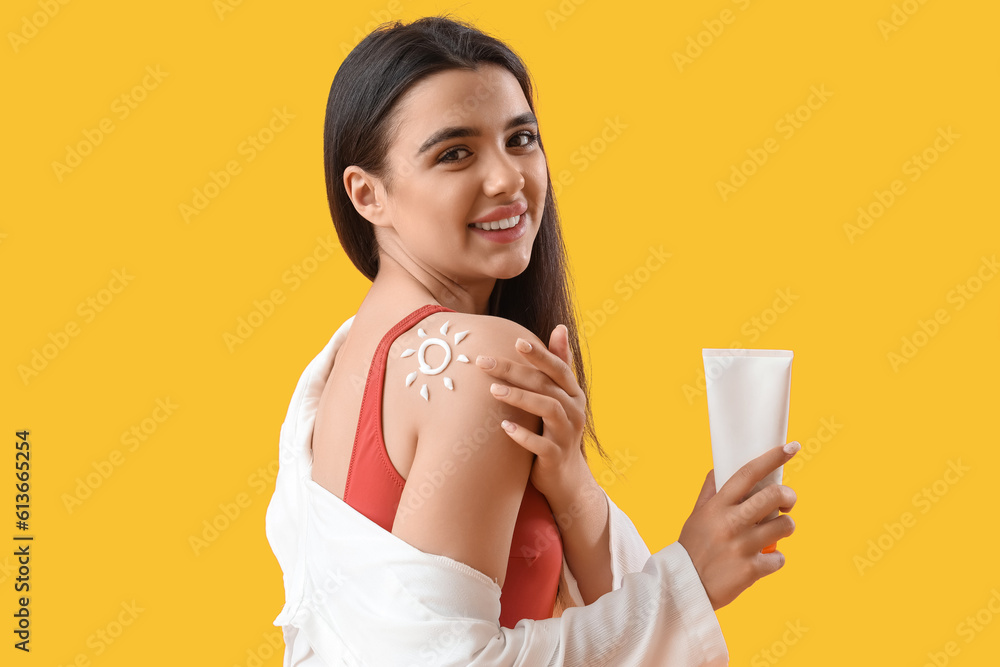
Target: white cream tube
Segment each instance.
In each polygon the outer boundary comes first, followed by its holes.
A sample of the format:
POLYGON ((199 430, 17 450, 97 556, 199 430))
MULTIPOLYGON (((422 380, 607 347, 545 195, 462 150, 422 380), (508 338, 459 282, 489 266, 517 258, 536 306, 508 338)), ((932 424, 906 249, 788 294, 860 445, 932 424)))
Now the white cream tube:
MULTIPOLYGON (((790 396, 791 366, 794 352, 786 350, 737 349, 703 349, 710 431, 716 487, 719 491, 727 480, 744 465, 769 449, 786 443, 790 396)), ((751 494, 770 484, 781 484, 783 467, 779 467, 755 486, 751 494)), ((778 516, 776 510, 764 520, 778 516)))

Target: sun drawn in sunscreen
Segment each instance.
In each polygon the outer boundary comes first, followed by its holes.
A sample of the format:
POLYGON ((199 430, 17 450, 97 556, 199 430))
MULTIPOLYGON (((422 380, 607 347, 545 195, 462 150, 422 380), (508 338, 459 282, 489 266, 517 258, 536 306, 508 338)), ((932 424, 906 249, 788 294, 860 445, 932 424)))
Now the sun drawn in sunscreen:
MULTIPOLYGON (((417 334, 425 339, 417 351, 409 347, 399 356, 403 358, 408 357, 416 352, 419 365, 418 371, 414 371, 407 375, 405 382, 408 388, 416 379, 419 371, 427 375, 435 375, 441 373, 450 363, 452 356, 452 351, 447 341, 440 338, 427 338, 428 334, 420 327, 417 334), (425 351, 430 346, 438 346, 444 348, 445 358, 438 367, 432 369, 425 361, 425 351)), ((454 334, 454 343, 456 347, 470 332, 467 330, 454 334)), ((429 391, 426 383, 421 385, 420 394, 425 400, 429 402, 429 391)), ((445 387, 450 390, 454 389, 453 379, 443 375, 443 382, 445 387)), ((447 336, 450 320, 441 325, 440 332, 442 336, 447 336)), ((459 354, 456 359, 463 363, 469 363, 469 359, 463 354, 459 354)))

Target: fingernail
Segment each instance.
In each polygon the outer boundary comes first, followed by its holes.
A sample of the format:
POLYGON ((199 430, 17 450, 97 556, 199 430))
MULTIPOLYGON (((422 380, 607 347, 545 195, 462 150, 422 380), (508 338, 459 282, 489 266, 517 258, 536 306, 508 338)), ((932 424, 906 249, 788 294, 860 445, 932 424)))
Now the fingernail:
POLYGON ((793 441, 786 444, 783 449, 786 454, 794 454, 800 450, 802 445, 797 441, 793 441))
POLYGON ((478 355, 476 361, 477 366, 484 369, 491 369, 495 367, 496 363, 495 359, 491 357, 480 355, 478 355))
POLYGON ((530 343, 522 338, 518 338, 515 343, 515 347, 520 351, 526 353, 531 351, 532 347, 530 343))
POLYGON ((501 423, 502 427, 507 431, 511 433, 517 429, 516 425, 504 419, 501 423))
POLYGON ((493 394, 497 396, 506 396, 509 392, 509 387, 495 383, 491 383, 490 389, 493 394))

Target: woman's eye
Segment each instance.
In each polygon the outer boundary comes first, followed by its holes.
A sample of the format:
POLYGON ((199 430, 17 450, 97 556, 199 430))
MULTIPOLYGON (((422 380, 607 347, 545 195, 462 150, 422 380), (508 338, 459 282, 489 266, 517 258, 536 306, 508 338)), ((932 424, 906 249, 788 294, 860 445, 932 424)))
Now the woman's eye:
POLYGON ((529 146, 534 143, 538 140, 538 135, 530 131, 527 130, 520 132, 512 137, 512 139, 521 138, 525 139, 524 143, 520 143, 515 147, 525 147, 529 146))
POLYGON ((449 156, 453 156, 460 151, 464 151, 469 152, 464 148, 454 148, 444 153, 439 159, 438 162, 457 162, 462 158, 454 158, 456 157, 449 158, 449 156))
MULTIPOLYGON (((512 140, 519 139, 524 140, 510 147, 520 148, 524 148, 536 143, 538 139, 538 135, 530 131, 526 130, 513 136, 512 140)), ((457 156, 461 152, 469 152, 467 148, 457 147, 443 153, 438 160, 439 163, 454 163, 460 161, 465 158, 457 156)))

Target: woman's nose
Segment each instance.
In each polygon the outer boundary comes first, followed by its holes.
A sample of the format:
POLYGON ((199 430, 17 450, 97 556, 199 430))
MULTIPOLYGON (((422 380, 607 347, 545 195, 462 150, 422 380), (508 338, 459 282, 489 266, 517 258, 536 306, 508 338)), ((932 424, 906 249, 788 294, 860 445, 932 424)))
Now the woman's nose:
POLYGON ((525 183, 524 177, 514 160, 506 154, 501 154, 492 159, 486 173, 484 186, 485 194, 492 196, 503 194, 510 194, 518 192, 522 189, 525 183))

